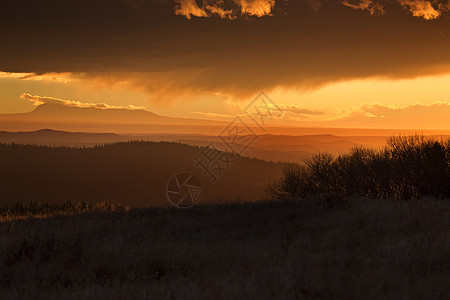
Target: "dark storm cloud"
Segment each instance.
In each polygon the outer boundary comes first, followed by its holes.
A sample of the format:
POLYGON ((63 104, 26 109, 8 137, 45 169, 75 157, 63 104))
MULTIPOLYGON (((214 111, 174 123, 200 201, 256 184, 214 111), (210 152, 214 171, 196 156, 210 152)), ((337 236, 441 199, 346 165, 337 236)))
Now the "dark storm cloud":
MULTIPOLYGON (((157 99, 187 93, 220 93, 237 96, 249 96, 259 91, 280 87, 311 88, 334 81, 375 76, 402 78, 449 72, 450 59, 450 21, 443 2, 429 2, 441 13, 437 19, 426 21, 423 16, 434 16, 425 0, 404 0, 401 6, 398 1, 382 1, 383 13, 371 13, 370 8, 380 1, 347 1, 325 1, 303 0, 274 2, 268 17, 262 9, 260 16, 239 11, 233 18, 221 18, 219 14, 207 9, 208 18, 174 14, 180 1, 130 0, 44 0, 1 1, 0 8, 0 32, 2 43, 0 50, 0 71, 45 73, 50 72, 62 72, 83 73, 82 77, 107 84, 122 81, 146 90, 157 99), (415 18, 409 11, 417 12, 415 18)), ((227 10, 226 2, 214 2, 222 7, 227 10)), ((203 10, 204 2, 197 1, 196 5, 203 10)))

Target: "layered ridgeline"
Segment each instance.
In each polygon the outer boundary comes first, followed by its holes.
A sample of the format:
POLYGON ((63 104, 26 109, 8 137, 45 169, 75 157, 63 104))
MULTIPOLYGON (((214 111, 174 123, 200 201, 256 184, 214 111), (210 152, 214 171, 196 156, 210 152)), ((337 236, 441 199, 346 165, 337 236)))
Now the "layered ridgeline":
MULTIPOLYGON (((202 157, 199 153, 206 148, 164 142, 125 142, 87 148, 34 146, 30 145, 0 144, 0 205, 20 203, 27 204, 31 202, 61 204, 66 202, 79 203, 84 201, 88 203, 106 202, 137 206, 167 205, 166 192, 166 184, 172 176, 180 172, 191 172, 201 181, 203 189, 202 201, 217 201, 222 199, 239 201, 241 199, 257 199, 262 197, 265 185, 281 175, 285 164, 275 163, 228 154, 232 161, 227 169, 221 171, 222 175, 218 174, 217 165, 209 167, 218 179, 215 183, 210 175, 205 175, 205 170, 196 164, 193 157, 202 157)), ((221 167, 228 167, 222 162, 221 167)))
MULTIPOLYGON (((335 154, 348 151, 353 147, 358 145, 373 148, 380 148, 385 144, 386 136, 341 136, 329 134, 289 135, 284 135, 262 134, 248 147, 243 155, 258 158, 264 160, 283 161, 301 163, 307 158, 311 157, 314 153, 325 151, 335 154)), ((213 135, 193 134, 156 133, 152 134, 126 134, 90 132, 71 132, 49 129, 41 129, 36 131, 28 131, 16 132, 0 131, 0 143, 7 143, 26 144, 50 146, 83 146, 90 147, 99 144, 132 141, 168 141, 186 144, 196 146, 206 146, 212 142, 217 149, 224 150, 230 149, 217 134, 213 135)), ((246 138, 253 139, 253 135, 247 135, 246 138)), ((304 131, 299 129, 298 133, 304 131)))

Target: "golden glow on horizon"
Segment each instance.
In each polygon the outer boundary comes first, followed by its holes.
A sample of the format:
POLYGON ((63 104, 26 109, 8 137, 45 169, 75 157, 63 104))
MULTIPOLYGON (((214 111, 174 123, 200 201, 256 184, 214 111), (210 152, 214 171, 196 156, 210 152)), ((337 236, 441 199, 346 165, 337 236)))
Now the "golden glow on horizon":
MULTIPOLYGON (((387 78, 367 78, 333 83, 314 90, 298 90, 279 88, 269 94, 274 101, 284 107, 287 111, 282 119, 272 121, 272 125, 332 126, 359 127, 366 122, 368 127, 375 128, 390 126, 398 128, 411 128, 414 120, 420 116, 423 128, 450 129, 450 124, 436 121, 439 110, 450 108, 450 90, 446 87, 450 86, 450 74, 445 75, 421 77, 410 79, 395 80, 387 78), (391 117, 399 120, 385 120, 391 117)), ((89 81, 72 74, 46 74, 42 75, 6 73, 0 71, 0 88, 3 92, 0 109, 0 113, 25 112, 33 110, 33 104, 20 99, 20 95, 26 93, 43 97, 74 100, 80 108, 85 104, 94 107, 96 103, 102 106, 144 108, 161 115, 191 118, 213 119, 226 121, 239 114, 252 98, 239 101, 223 95, 215 95, 207 94, 175 99, 171 105, 149 102, 149 95, 125 85, 99 85, 94 81, 89 81)))
POLYGON ((438 102, 450 102, 450 89, 446 88, 450 85, 450 74, 446 75, 420 77, 412 79, 393 80, 386 78, 373 78, 345 81, 327 85, 319 89, 305 92, 280 89, 271 94, 276 99, 284 99, 286 103, 290 103, 300 105, 305 108, 324 110, 329 114, 341 114, 366 104, 379 104, 391 107, 401 107, 416 104, 430 104, 438 102))

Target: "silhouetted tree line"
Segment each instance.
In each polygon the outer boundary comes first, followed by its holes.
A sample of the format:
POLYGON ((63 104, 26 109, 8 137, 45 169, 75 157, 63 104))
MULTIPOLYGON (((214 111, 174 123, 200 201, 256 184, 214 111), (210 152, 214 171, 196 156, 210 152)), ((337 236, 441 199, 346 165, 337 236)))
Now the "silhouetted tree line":
POLYGON ((399 136, 390 138, 384 148, 378 151, 359 147, 353 148, 349 153, 340 155, 336 157, 326 153, 320 153, 307 160, 305 166, 291 166, 284 171, 284 176, 281 180, 276 181, 267 188, 268 196, 279 199, 300 199, 314 197, 329 199, 341 199, 349 197, 386 198, 406 199, 428 197, 450 198, 450 139, 433 140, 420 136, 399 136))
POLYGON ((264 196, 264 185, 281 176, 284 164, 274 163, 237 156, 233 156, 236 161, 217 183, 213 184, 200 168, 196 167, 193 158, 203 148, 176 143, 162 142, 122 142, 92 147, 55 147, 13 144, 0 144, 0 206, 5 205, 9 207, 18 203, 27 204, 31 202, 55 204, 62 204, 68 201, 75 204, 85 202, 90 203, 107 203, 140 206, 167 205, 165 188, 168 180, 174 175, 180 172, 190 172, 196 175, 202 182, 204 193, 203 202, 223 197, 232 200, 239 195, 245 198, 264 196))
POLYGON ((96 203, 88 203, 84 201, 74 204, 70 201, 60 204, 39 203, 34 201, 27 204, 18 202, 13 205, 6 205, 0 206, 0 217, 13 217, 42 216, 46 216, 58 214, 73 214, 86 213, 96 211, 116 212, 121 211, 125 211, 130 208, 119 204, 113 204, 104 202, 96 203))

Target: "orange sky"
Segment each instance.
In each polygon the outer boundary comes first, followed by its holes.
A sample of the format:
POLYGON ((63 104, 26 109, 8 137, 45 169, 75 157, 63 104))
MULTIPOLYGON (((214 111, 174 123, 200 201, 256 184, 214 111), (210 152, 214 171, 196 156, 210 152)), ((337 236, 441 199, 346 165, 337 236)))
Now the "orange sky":
POLYGON ((282 118, 271 121, 273 125, 382 128, 449 129, 450 103, 450 0, 348 0, 344 1, 318 0, 277 1, 271 0, 210 1, 178 0, 174 1, 136 0, 69 0, 64 4, 51 0, 45 8, 30 0, 19 0, 12 3, 4 3, 0 12, 0 32, 4 40, 0 53, 0 100, 0 113, 28 112, 38 104, 32 96, 56 98, 82 106, 94 103, 106 103, 101 107, 141 108, 163 115, 190 118, 229 120, 243 113, 242 109, 262 90, 286 112, 282 118))
MULTIPOLYGON (((343 81, 304 91, 279 87, 269 94, 272 100, 285 110, 284 116, 268 121, 274 125, 326 126, 337 127, 429 129, 449 129, 450 103, 450 75, 439 75, 400 80, 373 78, 343 81)), ((3 95, 0 113, 12 113, 32 111, 37 105, 44 103, 20 95, 26 93, 32 96, 47 95, 69 101, 73 105, 84 107, 97 103, 105 103, 109 106, 96 106, 102 108, 145 109, 163 115, 191 118, 222 120, 227 121, 242 113, 251 98, 238 99, 231 96, 208 94, 187 96, 168 103, 151 102, 147 92, 125 86, 102 86, 79 79, 70 75, 50 75, 23 80, 24 74, 1 74, 0 85, 3 95)))

